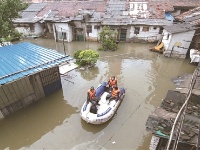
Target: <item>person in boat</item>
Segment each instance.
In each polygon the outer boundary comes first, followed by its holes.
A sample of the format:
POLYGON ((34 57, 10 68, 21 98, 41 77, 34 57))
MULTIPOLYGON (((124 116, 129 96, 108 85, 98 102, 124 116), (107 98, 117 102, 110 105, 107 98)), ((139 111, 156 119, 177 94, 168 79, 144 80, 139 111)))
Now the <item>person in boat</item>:
POLYGON ((116 86, 114 86, 111 91, 111 95, 108 100, 109 100, 109 101, 108 105, 112 100, 116 100, 117 101, 119 97, 120 91, 120 89, 116 86))
POLYGON ((91 102, 93 104, 98 104, 99 99, 95 96, 96 92, 96 91, 92 85, 91 88, 88 90, 87 95, 87 102, 91 102))
POLYGON ((117 88, 117 80, 115 76, 111 76, 113 77, 110 77, 109 82, 108 80, 107 84, 110 90, 114 87, 116 86, 117 88))

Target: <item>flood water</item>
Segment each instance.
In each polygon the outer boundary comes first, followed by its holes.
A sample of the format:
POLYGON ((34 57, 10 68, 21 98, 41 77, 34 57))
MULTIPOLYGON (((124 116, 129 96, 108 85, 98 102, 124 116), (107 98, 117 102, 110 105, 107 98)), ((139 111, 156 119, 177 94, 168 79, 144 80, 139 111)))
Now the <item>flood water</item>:
MULTIPOLYGON (((98 51, 100 54, 100 58, 94 68, 83 70, 75 69, 62 78, 62 88, 56 92, 23 109, 16 112, 0 120, 0 149, 71 149, 75 150, 96 149, 120 149, 143 150, 148 150, 151 138, 151 134, 145 130, 145 124, 149 115, 155 108, 159 106, 162 100, 166 95, 168 90, 176 89, 172 79, 183 74, 193 73, 196 67, 189 63, 190 59, 178 59, 165 57, 161 54, 149 51, 148 48, 155 44, 129 43, 120 43, 118 51, 98 51), (82 105, 86 99, 86 93, 90 86, 98 86, 100 82, 107 81, 112 74, 117 77, 119 87, 124 87, 126 90, 126 95, 117 112, 111 120, 101 125, 91 125, 80 119, 80 112, 82 105)), ((96 50, 100 45, 96 42, 77 42, 65 43, 65 49, 62 42, 56 44, 54 40, 42 39, 32 40, 26 40, 44 47, 54 49, 61 53, 73 56, 74 52, 81 49, 91 49, 96 50)))

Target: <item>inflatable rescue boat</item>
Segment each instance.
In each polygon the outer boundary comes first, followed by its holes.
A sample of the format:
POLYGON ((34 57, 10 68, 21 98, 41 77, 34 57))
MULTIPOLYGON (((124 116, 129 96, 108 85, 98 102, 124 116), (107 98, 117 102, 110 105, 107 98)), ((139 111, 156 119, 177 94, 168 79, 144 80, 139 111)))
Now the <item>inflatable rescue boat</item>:
POLYGON ((90 103, 92 102, 87 102, 87 99, 85 102, 82 107, 80 114, 82 119, 86 121, 87 123, 96 124, 100 124, 104 123, 110 119, 114 115, 116 111, 123 99, 125 95, 125 90, 124 88, 120 88, 120 92, 119 96, 116 100, 112 100, 109 104, 109 100, 107 100, 110 95, 110 93, 108 89, 108 87, 106 87, 107 83, 105 81, 96 88, 96 97, 98 97, 100 99, 98 103, 99 104, 94 107, 96 107, 96 111, 95 112, 93 111, 92 110, 94 104, 90 103))

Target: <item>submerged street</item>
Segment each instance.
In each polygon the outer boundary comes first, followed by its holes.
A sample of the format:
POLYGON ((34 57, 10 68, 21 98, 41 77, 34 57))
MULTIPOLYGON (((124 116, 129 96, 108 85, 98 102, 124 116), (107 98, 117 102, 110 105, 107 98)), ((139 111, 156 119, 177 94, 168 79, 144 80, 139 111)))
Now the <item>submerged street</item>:
MULTIPOLYGON (((156 44, 138 43, 119 43, 119 47, 117 51, 99 51, 100 57, 95 67, 86 70, 76 69, 61 77, 62 81, 62 89, 10 115, 3 119, 0 119, 0 149, 67 149, 81 150, 88 149, 121 149, 144 150, 149 149, 151 137, 151 133, 146 132, 145 128, 145 124, 149 115, 155 108, 159 106, 167 91, 176 88, 172 81, 172 79, 183 74, 192 74, 197 67, 189 63, 190 59, 183 59, 169 58, 165 57, 161 54, 149 51, 148 49, 156 44), (85 92, 92 86, 97 87, 100 83, 109 79, 114 74, 118 80, 118 86, 126 88, 126 95, 117 112, 111 120, 101 125, 91 125, 82 120, 80 116, 80 110, 87 97, 85 92)), ((30 42, 48 48, 56 50, 61 53, 73 56, 75 51, 85 49, 91 49, 96 50, 100 47, 100 43, 94 42, 73 42, 64 44, 61 42, 57 43, 52 39, 29 39, 22 41, 30 42)))

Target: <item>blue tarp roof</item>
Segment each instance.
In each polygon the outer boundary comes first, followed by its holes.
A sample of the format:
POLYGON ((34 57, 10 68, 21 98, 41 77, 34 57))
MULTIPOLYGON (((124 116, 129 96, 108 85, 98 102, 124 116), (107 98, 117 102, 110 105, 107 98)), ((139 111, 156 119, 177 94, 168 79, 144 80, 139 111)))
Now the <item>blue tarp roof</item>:
POLYGON ((168 11, 167 13, 166 11, 165 16, 168 21, 173 21, 174 19, 174 18, 168 11))
POLYGON ((44 69, 50 68, 70 60, 73 58, 68 55, 67 56, 59 53, 54 50, 48 49, 31 43, 25 42, 21 43, 2 47, 0 47, 0 83, 1 85, 11 81, 16 80, 25 76, 33 74, 44 69))

